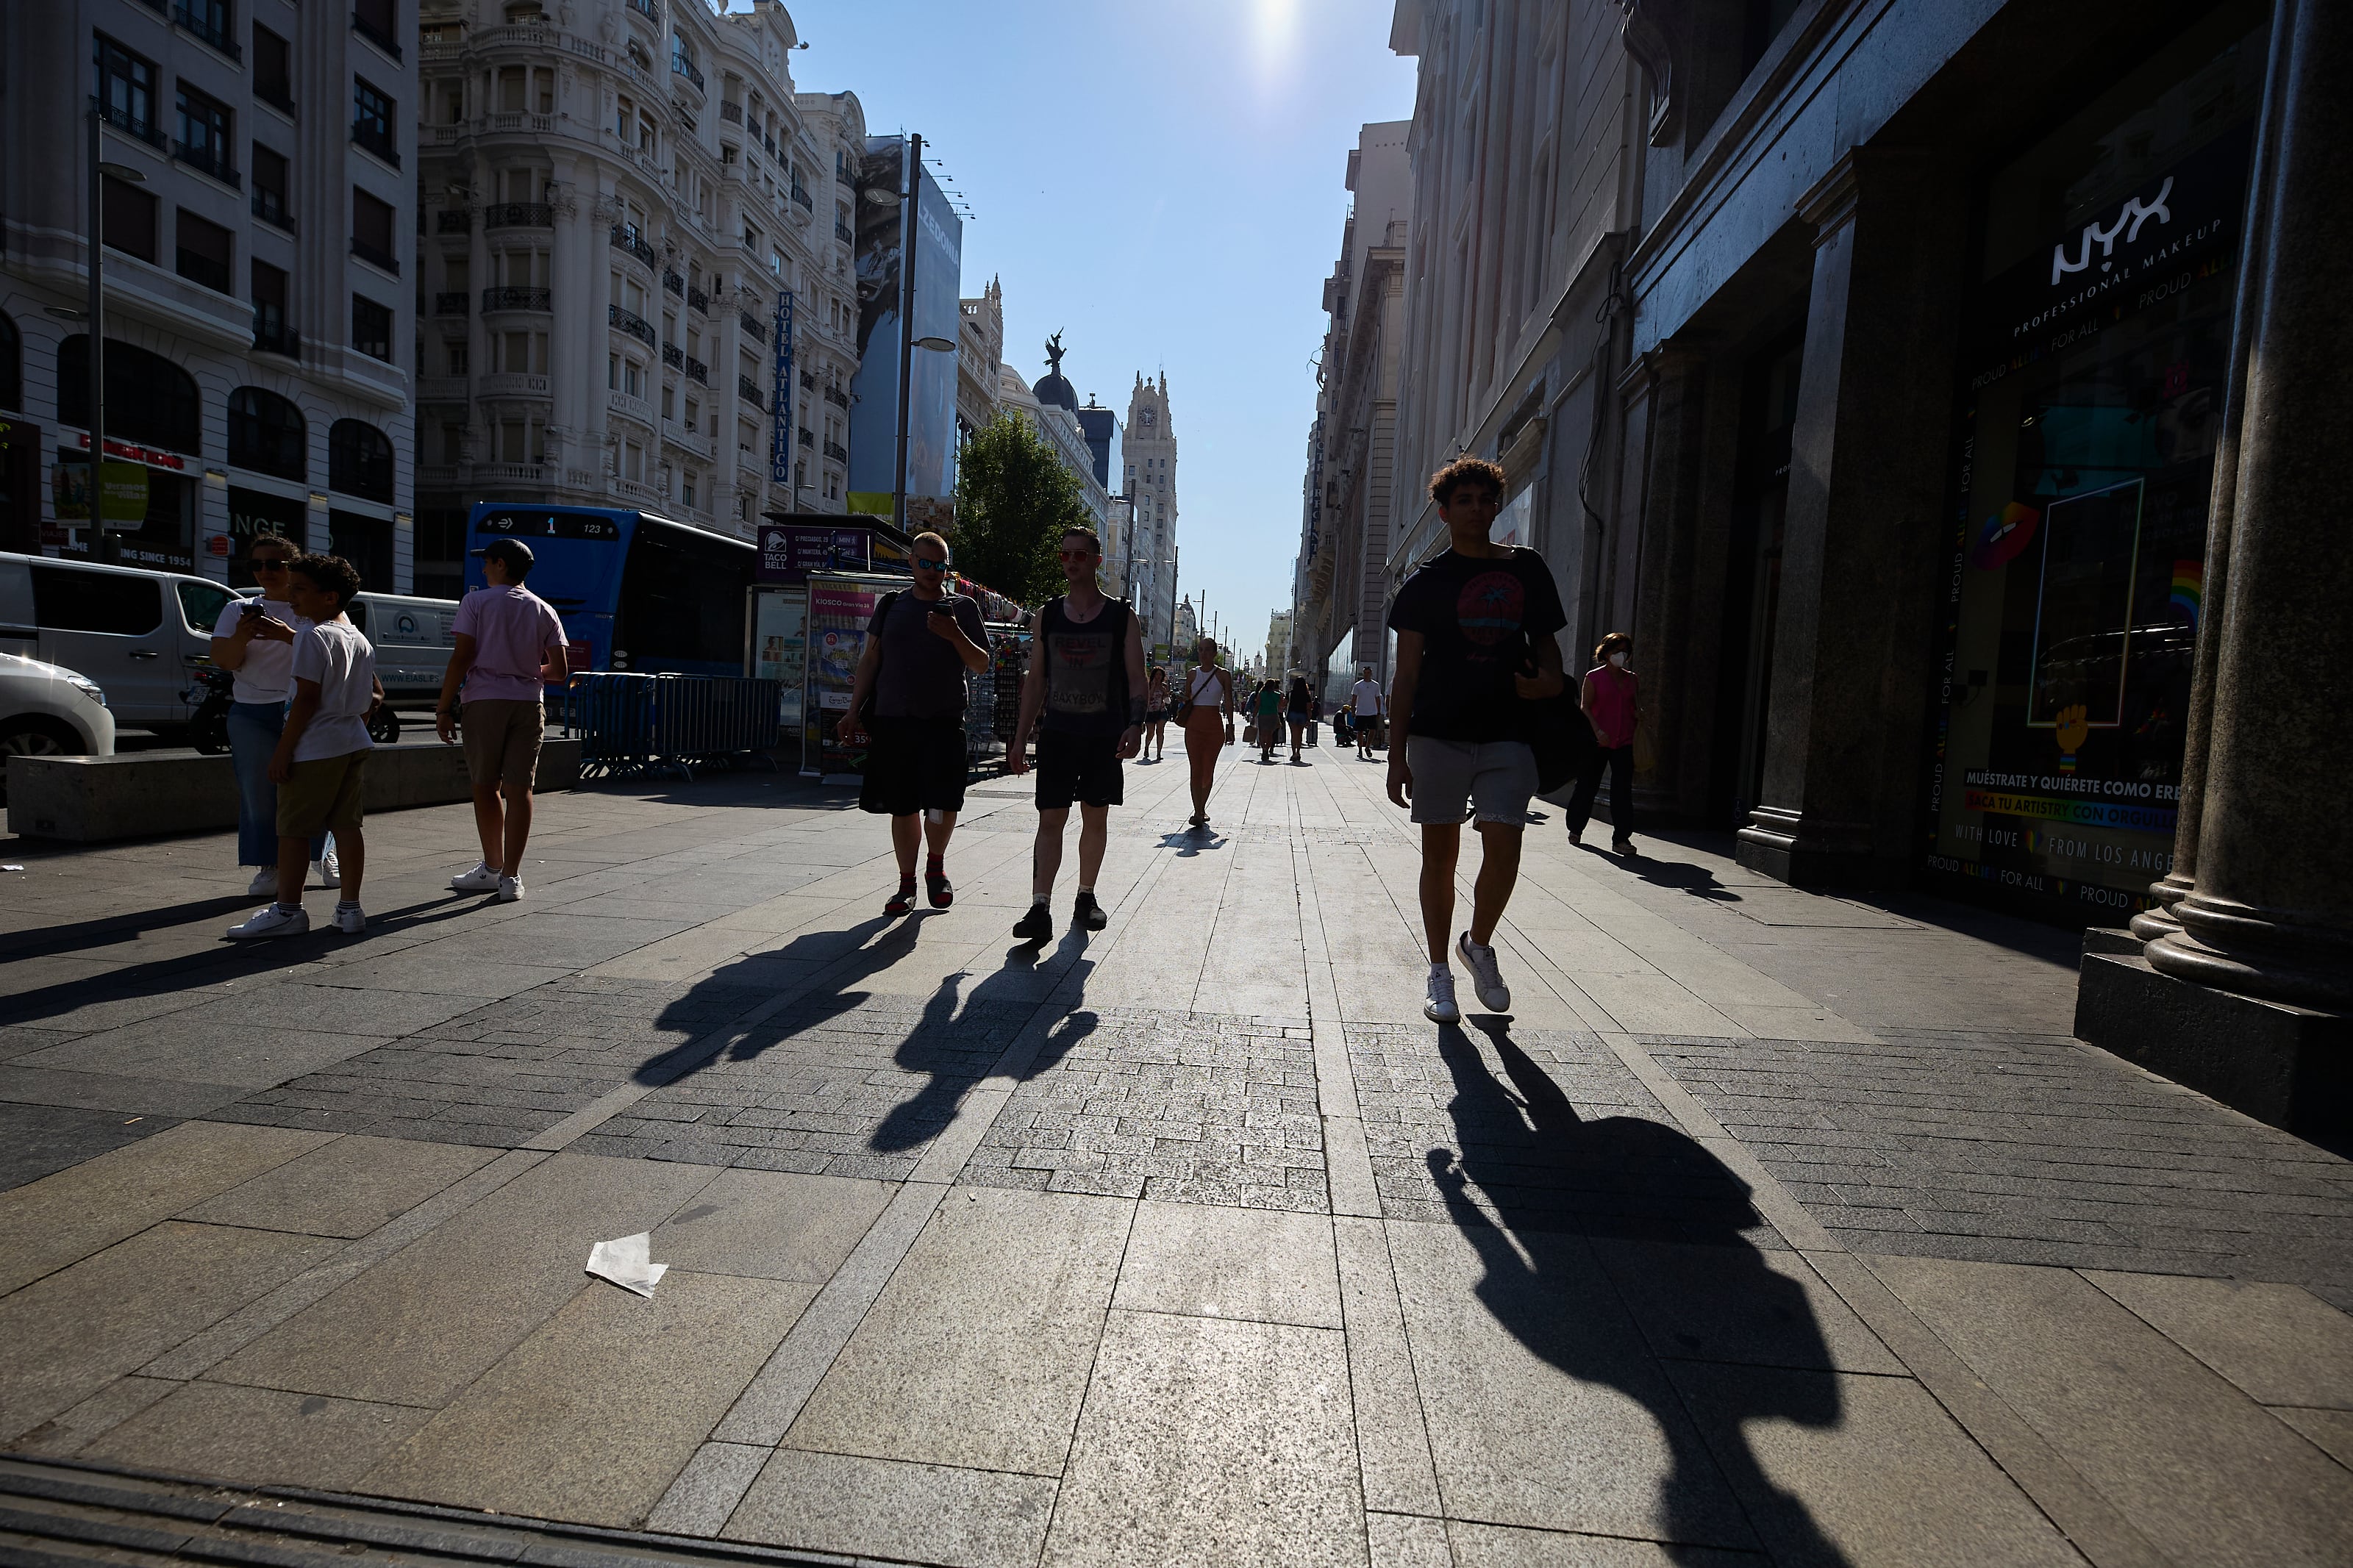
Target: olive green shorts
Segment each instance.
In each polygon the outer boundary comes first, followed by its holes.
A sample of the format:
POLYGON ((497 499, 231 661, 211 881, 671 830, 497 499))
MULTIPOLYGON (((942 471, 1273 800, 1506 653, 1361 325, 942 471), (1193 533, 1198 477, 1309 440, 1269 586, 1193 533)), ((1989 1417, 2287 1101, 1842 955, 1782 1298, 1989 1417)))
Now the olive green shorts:
POLYGON ((277 786, 277 831, 281 837, 313 837, 325 831, 346 832, 358 829, 362 825, 364 769, 370 752, 360 751, 332 757, 291 763, 290 779, 277 786))

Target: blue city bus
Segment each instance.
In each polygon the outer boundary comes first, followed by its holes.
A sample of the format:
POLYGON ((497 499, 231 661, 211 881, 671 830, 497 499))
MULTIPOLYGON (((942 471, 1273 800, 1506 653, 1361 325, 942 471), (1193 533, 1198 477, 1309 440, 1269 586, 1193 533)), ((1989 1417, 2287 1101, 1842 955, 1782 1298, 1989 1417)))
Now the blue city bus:
MULTIPOLYGON (((754 545, 636 510, 480 502, 470 508, 469 552, 499 536, 526 541, 535 556, 527 586, 558 611, 574 648, 574 669, 741 676, 745 671, 745 621, 758 553, 754 545), (586 662, 577 657, 586 643, 586 662)), ((467 588, 485 586, 481 561, 469 552, 464 570, 467 588)))

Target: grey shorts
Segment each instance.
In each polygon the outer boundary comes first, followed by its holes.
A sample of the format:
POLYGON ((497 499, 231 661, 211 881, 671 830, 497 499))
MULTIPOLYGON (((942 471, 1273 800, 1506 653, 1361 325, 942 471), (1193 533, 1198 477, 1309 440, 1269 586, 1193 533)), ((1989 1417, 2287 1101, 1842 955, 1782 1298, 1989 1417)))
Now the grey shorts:
POLYGON ((1472 742, 1413 735, 1408 739, 1406 759, 1412 777, 1411 820, 1418 824, 1459 824, 1474 816, 1478 821, 1523 824, 1539 779, 1532 749, 1524 742, 1472 742))

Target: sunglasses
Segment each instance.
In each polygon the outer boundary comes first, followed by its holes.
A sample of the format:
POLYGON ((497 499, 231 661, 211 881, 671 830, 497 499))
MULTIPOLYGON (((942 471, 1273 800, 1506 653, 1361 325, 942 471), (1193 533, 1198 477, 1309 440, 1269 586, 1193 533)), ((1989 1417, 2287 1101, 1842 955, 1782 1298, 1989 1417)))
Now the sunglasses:
POLYGON ((949 564, 946 561, 919 557, 913 557, 911 563, 917 569, 936 572, 946 572, 949 568, 949 564))
POLYGON ((1094 554, 1092 551, 1081 550, 1064 550, 1058 552, 1060 559, 1066 562, 1084 563, 1094 559, 1094 554))
POLYGON ((249 568, 254 574, 283 572, 290 570, 290 563, 281 558, 273 557, 257 559, 249 562, 249 568))

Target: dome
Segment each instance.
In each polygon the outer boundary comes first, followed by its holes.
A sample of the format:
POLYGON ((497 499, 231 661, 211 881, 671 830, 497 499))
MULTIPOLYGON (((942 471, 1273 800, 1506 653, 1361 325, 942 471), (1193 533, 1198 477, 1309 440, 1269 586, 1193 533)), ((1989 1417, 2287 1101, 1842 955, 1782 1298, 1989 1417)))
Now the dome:
POLYGON ((1035 384, 1032 392, 1041 405, 1060 406, 1075 414, 1079 405, 1071 384, 1056 371, 1050 371, 1049 374, 1035 384))

